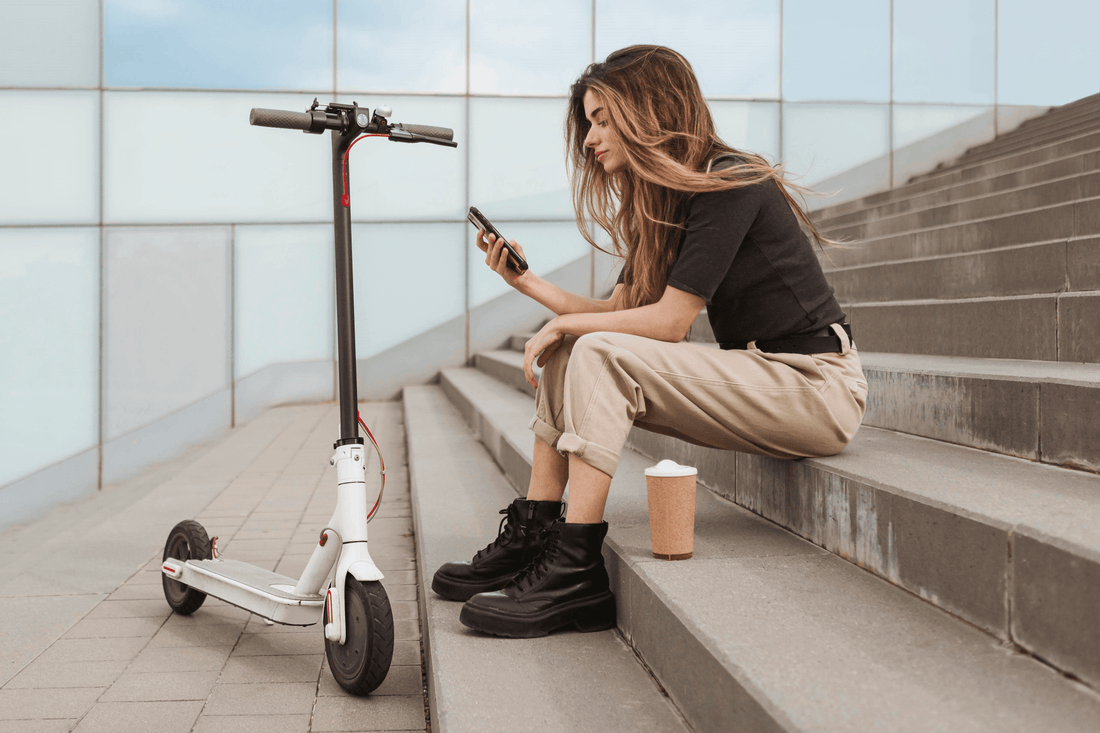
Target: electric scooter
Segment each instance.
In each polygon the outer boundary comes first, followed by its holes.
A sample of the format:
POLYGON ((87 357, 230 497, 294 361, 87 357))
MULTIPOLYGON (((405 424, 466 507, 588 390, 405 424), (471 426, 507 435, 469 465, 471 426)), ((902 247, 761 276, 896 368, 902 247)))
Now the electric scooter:
POLYGON ((304 112, 252 108, 249 120, 251 125, 298 130, 316 134, 331 131, 333 184, 340 432, 330 464, 337 469, 337 504, 300 579, 293 579, 244 562, 218 557, 217 538, 210 539, 202 524, 188 519, 177 524, 168 535, 163 556, 162 579, 166 600, 175 612, 188 616, 199 608, 209 594, 274 623, 309 627, 324 618, 325 651, 333 677, 348 692, 362 696, 376 689, 387 676, 392 658, 394 629, 388 597, 380 582, 384 577, 369 555, 367 525, 379 506, 385 483, 384 462, 373 435, 358 416, 354 330, 350 199, 347 158, 353 144, 366 137, 386 137, 393 142, 426 143, 456 147, 451 128, 390 123, 391 109, 382 105, 371 114, 356 103, 321 106, 316 101, 304 112), (382 485, 373 508, 367 511, 364 442, 357 429, 360 423, 379 454, 382 485), (320 591, 335 566, 335 573, 325 593, 320 591))

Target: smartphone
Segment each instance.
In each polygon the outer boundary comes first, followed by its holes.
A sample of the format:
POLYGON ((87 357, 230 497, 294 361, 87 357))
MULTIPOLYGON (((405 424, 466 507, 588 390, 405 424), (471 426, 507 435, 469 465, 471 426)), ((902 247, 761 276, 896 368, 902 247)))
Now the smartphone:
POLYGON ((498 240, 503 242, 509 257, 508 264, 509 268, 521 273, 528 270, 528 264, 522 256, 510 245, 508 241, 490 221, 476 208, 471 206, 468 213, 468 219, 478 230, 495 236, 498 240))

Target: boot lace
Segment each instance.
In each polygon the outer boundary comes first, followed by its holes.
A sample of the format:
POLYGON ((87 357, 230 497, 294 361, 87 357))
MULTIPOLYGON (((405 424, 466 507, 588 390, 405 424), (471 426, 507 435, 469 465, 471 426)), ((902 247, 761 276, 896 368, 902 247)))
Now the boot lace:
POLYGON ((522 593, 530 589, 548 573, 551 566, 557 558, 561 547, 561 533, 553 530, 557 526, 557 521, 543 532, 543 542, 541 551, 510 583, 518 592, 522 593))
POLYGON ((519 531, 520 519, 519 515, 520 509, 514 504, 510 504, 507 508, 500 510, 499 514, 504 515, 498 527, 498 537, 491 542, 484 548, 476 553, 474 557, 475 562, 503 545, 510 544, 519 531))

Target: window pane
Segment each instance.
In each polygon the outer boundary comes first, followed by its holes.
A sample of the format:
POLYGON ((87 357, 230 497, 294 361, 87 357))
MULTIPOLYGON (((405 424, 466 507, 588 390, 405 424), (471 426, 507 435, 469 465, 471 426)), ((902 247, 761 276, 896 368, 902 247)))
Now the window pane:
POLYGON ((370 97, 360 96, 341 97, 343 103, 378 104, 386 102, 393 110, 391 121, 447 127, 454 130, 458 148, 450 148, 428 144, 394 144, 381 138, 365 140, 354 147, 349 157, 349 175, 352 191, 351 205, 353 220, 441 219, 465 219, 465 101, 460 98, 398 96, 388 99, 374 95, 370 97))
POLYGON ((889 101, 890 4, 881 0, 848 0, 843 3, 824 3, 813 0, 785 0, 783 12, 783 100, 822 100, 889 101))
POLYGON ((1043 3, 1041 13, 1037 11, 1034 3, 1023 0, 998 0, 998 102, 1002 104, 1043 105, 1060 105, 1100 91, 1100 45, 1097 41, 1097 30, 1100 26, 1100 4, 1092 0, 1051 0, 1043 3))
POLYGON ((471 93, 508 94, 567 94, 570 85, 591 61, 591 0, 560 0, 556 2, 517 3, 512 0, 471 0, 471 58, 470 81, 471 93))
POLYGON ((306 226, 248 226, 236 228, 235 239, 236 376, 243 378, 272 363, 330 359, 333 355, 333 297, 334 282, 333 259, 333 228, 325 225, 306 226))
POLYGON ((991 107, 967 106, 901 105, 895 105, 893 120, 894 129, 893 144, 895 149, 900 148, 972 119, 982 113, 988 111, 991 107))
POLYGON ((150 423, 214 393, 229 384, 228 271, 230 229, 226 228, 125 228, 106 231, 105 338, 105 440, 111 440, 150 423))
POLYGON ((427 224, 358 224, 353 226, 353 257, 355 292, 356 355, 359 360, 368 358, 463 313, 465 296, 464 239, 468 224, 448 223, 427 224))
POLYGON ((601 60, 617 49, 639 43, 651 43, 669 46, 684 55, 694 67, 705 95, 774 98, 779 97, 779 0, 699 0, 689 3, 670 3, 657 0, 596 0, 597 59, 601 60))
POLYGON ((708 103, 711 109, 719 136, 729 145, 737 149, 764 155, 775 161, 779 156, 779 103, 756 102, 712 101, 708 103))
POLYGON ((105 218, 111 223, 319 222, 332 220, 331 148, 328 137, 287 130, 249 126, 248 113, 254 107, 304 111, 313 98, 301 95, 241 94, 179 92, 114 92, 105 94, 104 159, 105 171, 105 218))
POLYGON ((99 237, 97 229, 10 229, 0 230, 0 417, 0 486, 96 445, 98 428, 99 266, 99 237))
POLYGON ((464 93, 465 89, 465 3, 459 0, 421 0, 414 5, 400 4, 375 0, 340 0, 338 18, 339 90, 358 90, 438 92, 464 93))
POLYGON ((563 124, 568 103, 563 99, 472 99, 470 141, 470 202, 493 220, 508 218, 573 218, 573 212, 565 163, 563 124))
POLYGON ((105 83, 109 86, 177 88, 246 89, 333 89, 331 2, 299 2, 295 0, 189 0, 185 2, 149 2, 145 0, 106 0, 104 50, 105 83))
POLYGON ((894 101, 910 102, 992 103, 994 99, 994 55, 995 0, 894 0, 894 101))
MULTIPOLYGON (((522 247, 531 270, 539 276, 543 276, 581 257, 587 257, 592 248, 579 233, 574 222, 549 223, 493 222, 506 238, 516 240, 522 247)), ((501 277, 485 264, 485 256, 476 245, 476 231, 469 225, 467 250, 470 261, 470 304, 472 308, 512 290, 501 277)))
POLYGON ((13 224, 63 223, 68 224, 94 224, 98 222, 99 113, 97 92, 29 91, 0 91, 0 187, 0 223, 13 224), (51 115, 44 110, 55 110, 51 115))
POLYGON ((0 86, 99 86, 99 0, 22 0, 4 3, 3 20, 0 24, 0 86))
POLYGON ((889 152, 889 118, 888 105, 830 105, 784 104, 783 114, 784 160, 788 171, 795 176, 805 176, 799 182, 809 185, 859 165, 889 152))

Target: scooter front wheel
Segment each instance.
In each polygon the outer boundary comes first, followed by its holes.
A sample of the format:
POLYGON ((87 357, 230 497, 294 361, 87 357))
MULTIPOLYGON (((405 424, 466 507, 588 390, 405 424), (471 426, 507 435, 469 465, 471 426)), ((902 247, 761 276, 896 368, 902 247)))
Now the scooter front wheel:
MULTIPOLYGON (((212 559, 212 544, 204 527, 194 520, 184 520, 177 524, 169 534, 162 559, 172 558, 183 561, 191 559, 212 559)), ((167 602, 174 611, 182 615, 189 615, 201 607, 207 595, 165 575, 162 575, 162 585, 167 602)))
POLYGON ((364 582, 347 575, 344 598, 346 638, 344 645, 325 639, 326 654, 332 675, 342 688, 355 695, 366 695, 381 685, 388 673, 392 659, 394 639, 394 628, 391 609, 387 594, 379 581, 364 582))

